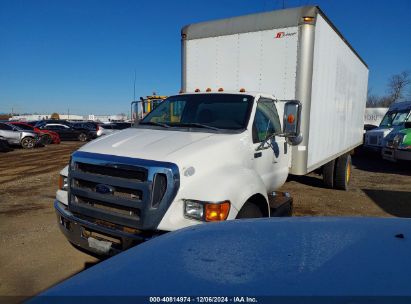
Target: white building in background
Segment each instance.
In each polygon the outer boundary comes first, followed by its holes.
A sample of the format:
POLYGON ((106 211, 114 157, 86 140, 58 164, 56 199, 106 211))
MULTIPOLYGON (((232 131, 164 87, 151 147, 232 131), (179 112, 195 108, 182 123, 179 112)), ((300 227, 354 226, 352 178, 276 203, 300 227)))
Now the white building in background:
POLYGON ((127 120, 127 116, 123 114, 113 115, 98 115, 90 114, 92 115, 84 116, 85 121, 86 120, 97 121, 103 122, 118 121, 123 121, 127 120))
POLYGON ((52 114, 33 114, 31 115, 14 115, 8 120, 19 121, 32 121, 39 120, 50 119, 51 115, 52 114))
POLYGON ((84 116, 80 115, 76 115, 72 114, 69 115, 65 114, 59 114, 59 118, 65 120, 84 120, 84 116))

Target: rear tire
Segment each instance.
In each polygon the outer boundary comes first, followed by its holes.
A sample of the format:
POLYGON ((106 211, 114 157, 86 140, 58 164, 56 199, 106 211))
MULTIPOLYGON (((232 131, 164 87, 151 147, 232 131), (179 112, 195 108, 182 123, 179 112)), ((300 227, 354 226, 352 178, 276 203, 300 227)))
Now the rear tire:
POLYGON ((82 142, 88 141, 86 140, 88 139, 87 134, 83 133, 82 133, 80 135, 79 133, 78 140, 82 142))
POLYGON ((237 215, 236 219, 255 218, 260 218, 264 216, 262 211, 261 211, 260 207, 255 204, 250 202, 246 202, 241 209, 237 215))
POLYGON ((21 146, 25 149, 31 149, 35 147, 36 141, 34 138, 30 137, 27 137, 23 138, 21 142, 21 146))
POLYGON ((327 188, 331 188, 331 190, 334 186, 334 181, 335 175, 334 177, 335 167, 335 160, 333 160, 323 165, 322 171, 323 181, 323 182, 327 188))
POLYGON ((351 156, 348 154, 346 154, 341 156, 336 160, 335 171, 334 187, 337 189, 343 190, 347 190, 348 188, 351 177, 352 166, 351 161, 351 156))

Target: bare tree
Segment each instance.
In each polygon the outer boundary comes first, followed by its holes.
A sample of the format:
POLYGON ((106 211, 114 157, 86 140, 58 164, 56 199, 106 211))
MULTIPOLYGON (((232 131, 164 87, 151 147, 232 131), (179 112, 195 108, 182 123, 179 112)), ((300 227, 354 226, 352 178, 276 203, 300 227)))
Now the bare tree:
POLYGON ((370 88, 368 88, 367 95, 366 107, 369 108, 371 108, 378 107, 380 102, 380 97, 372 93, 372 89, 370 88))
POLYGON ((410 72, 408 71, 404 71, 400 73, 394 75, 389 79, 388 88, 388 92, 389 96, 390 104, 398 101, 404 98, 404 95, 407 89, 407 88, 411 83, 410 72))

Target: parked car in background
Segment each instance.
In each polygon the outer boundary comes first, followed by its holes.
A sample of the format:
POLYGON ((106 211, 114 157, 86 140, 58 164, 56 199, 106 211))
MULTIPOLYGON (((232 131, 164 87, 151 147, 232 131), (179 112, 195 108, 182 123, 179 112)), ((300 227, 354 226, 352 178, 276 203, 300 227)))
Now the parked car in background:
POLYGON ((51 123, 35 124, 41 131, 46 130, 54 131, 59 135, 61 140, 78 140, 84 142, 92 139, 96 137, 96 132, 89 129, 74 126, 70 123, 57 123, 53 122, 51 123))
POLYGON ((392 161, 402 160, 406 160, 411 161, 411 121, 407 121, 404 125, 404 129, 400 131, 391 139, 387 141, 385 146, 382 151, 382 158, 392 161))
POLYGON ((0 136, 0 152, 7 152, 12 150, 12 149, 8 143, 8 142, 4 137, 0 136))
POLYGON ((386 147, 387 142, 392 140, 404 127, 405 122, 410 121, 411 109, 411 100, 406 102, 399 102, 392 104, 382 120, 378 128, 373 129, 366 132, 364 142, 364 147, 371 151, 381 152, 384 147, 386 147))
POLYGON ((17 126, 12 125, 7 123, 0 123, 0 136, 4 138, 7 141, 9 145, 15 145, 23 147, 25 149, 30 149, 35 147, 39 142, 39 137, 35 131, 29 131, 21 129, 17 126))
POLYGON ((97 131, 97 136, 101 136, 114 133, 124 129, 128 128, 132 126, 132 123, 115 122, 111 123, 100 124, 99 127, 99 128, 97 131))
POLYGON ((83 121, 70 121, 69 123, 73 126, 78 128, 82 128, 92 130, 90 131, 95 131, 97 132, 99 128, 99 124, 95 122, 83 121))
POLYGON ((42 138, 42 142, 45 144, 59 144, 61 141, 59 136, 56 132, 49 130, 41 130, 38 128, 24 122, 10 122, 10 124, 17 126, 21 129, 35 132, 42 138))

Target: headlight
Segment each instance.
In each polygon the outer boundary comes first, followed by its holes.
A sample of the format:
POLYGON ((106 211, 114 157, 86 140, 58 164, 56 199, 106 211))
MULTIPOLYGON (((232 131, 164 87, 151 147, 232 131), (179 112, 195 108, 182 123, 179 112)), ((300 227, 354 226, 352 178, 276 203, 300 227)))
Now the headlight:
POLYGON ((229 213, 230 207, 230 201, 216 202, 207 202, 191 200, 184 200, 184 214, 186 217, 202 221, 212 222, 213 221, 222 221, 227 219, 229 213))
POLYGON ((404 135, 405 134, 398 134, 394 137, 393 141, 393 145, 396 147, 397 147, 403 143, 404 135))
POLYGON ((68 177, 61 175, 59 175, 59 183, 58 187, 60 190, 64 190, 67 191, 68 189, 68 177))

